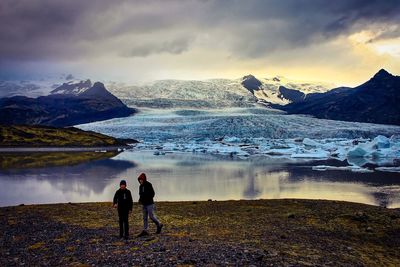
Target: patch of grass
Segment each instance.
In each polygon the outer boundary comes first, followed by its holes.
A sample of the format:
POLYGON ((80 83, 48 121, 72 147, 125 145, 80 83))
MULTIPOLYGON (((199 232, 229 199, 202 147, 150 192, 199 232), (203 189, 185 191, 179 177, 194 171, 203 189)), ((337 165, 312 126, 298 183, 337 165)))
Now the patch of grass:
POLYGON ((9 217, 7 220, 8 225, 15 225, 17 222, 16 218, 14 217, 9 217))
POLYGON ((32 126, 17 125, 13 126, 0 126, 0 139, 1 141, 0 146, 7 147, 16 147, 20 146, 25 147, 39 147, 43 146, 60 147, 85 147, 108 146, 117 146, 126 145, 125 143, 115 138, 91 131, 84 131, 73 127, 61 128, 42 126, 32 126))
POLYGON ((76 249, 77 248, 73 246, 69 246, 65 249, 69 252, 74 252, 76 249))
MULTIPOLYGON (((165 224, 162 235, 148 241, 142 240, 140 246, 136 244, 129 249, 134 252, 141 247, 149 247, 166 239, 178 243, 195 241, 196 244, 238 244, 250 248, 260 249, 287 259, 293 259, 294 265, 322 265, 330 261, 333 265, 400 266, 400 220, 399 211, 361 204, 335 201, 283 199, 279 200, 233 201, 192 202, 157 202, 157 217, 165 224)), ((38 213, 49 220, 90 229, 114 228, 118 234, 118 218, 117 211, 111 207, 111 203, 107 203, 61 204, 14 207, 16 215, 20 209, 25 214, 31 212, 38 213)), ((140 205, 135 204, 133 213, 129 216, 131 231, 139 231, 142 227, 142 217, 140 205)), ((114 249, 118 250, 127 244, 116 241, 114 249)), ((94 236, 91 242, 98 242, 102 237, 94 236)), ((156 229, 150 221, 151 233, 156 229)), ((4 214, 4 209, 0 208, 0 214, 4 214)))
POLYGON ((52 152, 20 153, 0 153, 0 169, 22 169, 33 168, 52 167, 57 166, 76 165, 85 162, 96 160, 104 159, 113 157, 119 153, 116 151, 109 151, 104 153, 88 152, 52 152))
POLYGON ((89 242, 91 244, 97 244, 103 241, 103 238, 92 238, 94 239, 90 239, 89 242))
POLYGON ((125 244, 125 243, 121 241, 116 241, 118 242, 113 242, 112 245, 115 246, 124 246, 125 244))
POLYGON ((38 242, 28 247, 28 249, 33 250, 41 249, 45 247, 45 243, 43 242, 38 242))

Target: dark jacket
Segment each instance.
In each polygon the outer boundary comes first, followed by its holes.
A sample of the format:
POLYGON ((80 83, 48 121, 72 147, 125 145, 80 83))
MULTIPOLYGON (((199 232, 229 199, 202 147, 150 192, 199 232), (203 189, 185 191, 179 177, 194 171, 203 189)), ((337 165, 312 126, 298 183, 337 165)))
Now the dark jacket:
POLYGON ((115 194, 113 200, 113 204, 118 204, 118 211, 121 212, 125 212, 132 211, 133 205, 133 201, 132 196, 130 190, 126 189, 125 190, 119 189, 118 189, 115 194))
POLYGON ((147 181, 143 181, 145 182, 139 186, 139 193, 140 197, 139 202, 140 203, 143 205, 147 205, 154 204, 154 200, 153 199, 155 195, 155 193, 151 183, 147 181))

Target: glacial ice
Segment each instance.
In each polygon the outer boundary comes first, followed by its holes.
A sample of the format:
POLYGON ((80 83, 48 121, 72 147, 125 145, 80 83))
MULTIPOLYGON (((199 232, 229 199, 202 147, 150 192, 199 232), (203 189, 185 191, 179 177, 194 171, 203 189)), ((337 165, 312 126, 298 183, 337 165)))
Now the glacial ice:
POLYGON ((372 172, 374 171, 367 168, 363 168, 358 166, 349 165, 351 166, 332 166, 322 165, 318 165, 312 167, 313 170, 322 171, 333 170, 337 170, 341 171, 344 170, 348 170, 354 172, 367 173, 372 172))
MULTIPOLYGON (((157 150, 159 154, 177 152, 208 153, 225 155, 233 157, 246 158, 258 155, 269 157, 285 158, 295 160, 315 160, 336 159, 342 161, 347 161, 348 166, 344 168, 336 168, 336 170, 349 170, 355 172, 367 172, 373 170, 369 165, 368 169, 363 166, 370 164, 380 167, 400 167, 400 126, 324 120, 300 115, 286 115, 272 110, 257 108, 234 108, 236 109, 204 110, 154 110, 150 109, 141 111, 138 115, 126 118, 121 118, 81 125, 76 126, 82 129, 99 132, 120 138, 133 138, 142 141, 134 147, 139 150, 157 150)), ((333 166, 324 168, 315 168, 319 170, 332 170, 333 166)), ((390 169, 378 169, 383 172, 390 169)))
POLYGON ((332 139, 310 140, 299 142, 299 138, 293 139, 239 138, 228 137, 221 140, 216 140, 206 139, 199 141, 180 140, 173 142, 144 142, 137 145, 135 149, 144 150, 149 150, 158 149, 157 155, 162 155, 166 153, 179 152, 206 153, 233 156, 244 158, 260 155, 297 160, 319 160, 336 159, 342 161, 346 160, 349 166, 338 166, 318 165, 313 167, 313 170, 321 171, 334 170, 338 170, 367 173, 375 171, 371 166, 363 167, 368 164, 376 166, 375 170, 393 172, 400 172, 400 148, 398 139, 392 138, 386 138, 389 142, 382 146, 381 143, 385 136, 379 136, 373 140, 365 139, 351 139, 347 140, 339 139, 332 139))

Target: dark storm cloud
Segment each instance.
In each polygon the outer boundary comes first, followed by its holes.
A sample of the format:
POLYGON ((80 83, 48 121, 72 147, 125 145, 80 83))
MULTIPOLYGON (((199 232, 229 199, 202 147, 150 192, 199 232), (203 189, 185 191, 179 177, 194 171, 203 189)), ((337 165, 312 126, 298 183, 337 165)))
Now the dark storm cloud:
POLYGON ((341 36, 345 36, 360 30, 373 28, 376 24, 385 27, 400 23, 400 1, 376 1, 360 0, 338 1, 312 0, 298 0, 296 1, 247 1, 245 5, 227 5, 229 15, 223 28, 229 29, 232 37, 230 41, 233 51, 244 56, 257 57, 278 49, 288 49, 313 45, 341 36))
POLYGON ((130 1, 118 0, 114 1, 102 0, 89 1, 31 0, 2 0, 0 4, 0 60, 18 61, 33 60, 61 60, 76 57, 91 57, 101 55, 111 55, 137 57, 160 53, 178 54, 189 50, 198 36, 208 35, 208 49, 214 45, 221 45, 236 57, 259 57, 275 50, 302 47, 353 33, 363 29, 369 29, 375 25, 382 28, 391 27, 389 31, 380 33, 379 38, 388 38, 398 35, 398 29, 393 29, 393 25, 398 25, 400 21, 400 1, 396 0, 375 1, 355 0, 327 1, 323 0, 251 1, 167 1, 130 1))
POLYGON ((170 41, 166 40, 161 40, 157 42, 150 42, 148 43, 144 42, 141 44, 133 45, 130 51, 121 53, 120 56, 131 57, 142 57, 150 55, 164 52, 172 54, 179 54, 189 49, 190 43, 194 40, 188 36, 188 38, 184 37, 185 38, 178 38, 170 41))

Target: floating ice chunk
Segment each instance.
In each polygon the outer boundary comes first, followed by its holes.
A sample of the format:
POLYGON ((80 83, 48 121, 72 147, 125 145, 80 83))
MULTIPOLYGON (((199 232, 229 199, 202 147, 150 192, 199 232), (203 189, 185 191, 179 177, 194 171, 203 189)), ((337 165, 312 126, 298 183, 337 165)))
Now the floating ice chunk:
MULTIPOLYGON (((374 171, 367 168, 359 168, 357 165, 358 168, 351 168, 352 173, 353 172, 364 173, 370 173, 374 172, 374 171)), ((356 167, 356 166, 352 166, 352 167, 356 167)))
POLYGON ((223 140, 224 142, 229 143, 239 143, 241 142, 240 138, 236 137, 224 137, 223 140))
POLYGON ((347 154, 347 157, 350 158, 364 157, 368 155, 369 153, 365 146, 364 146, 359 145, 354 148, 349 150, 347 154))
POLYGON ((368 163, 373 163, 370 160, 363 157, 351 157, 347 158, 347 160, 348 164, 355 166, 357 166, 361 167, 368 163))
POLYGON ((390 139, 382 135, 379 135, 373 139, 373 142, 376 146, 376 148, 389 148, 390 146, 390 139))
POLYGON ((265 151, 264 154, 271 155, 278 155, 276 156, 285 155, 290 155, 294 154, 297 150, 296 148, 289 148, 285 149, 270 149, 265 151))
POLYGON ((399 172, 400 174, 400 167, 378 167, 374 169, 380 171, 385 172, 399 172))
POLYGON ((368 156, 369 156, 374 159, 381 158, 383 158, 387 156, 387 153, 383 153, 386 151, 378 150, 374 150, 376 151, 372 151, 368 156))
POLYGON ((343 167, 328 166, 326 165, 316 165, 318 166, 314 166, 313 165, 312 170, 321 171, 333 170, 337 170, 343 168, 343 167))
POLYGON ((347 152, 347 157, 350 158, 362 157, 375 159, 391 157, 396 157, 400 156, 400 147, 397 147, 395 142, 392 146, 391 139, 384 136, 380 135, 369 142, 359 144, 353 148, 349 149, 348 154, 347 152))
POLYGON ((400 149, 400 135, 392 135, 389 140, 390 140, 391 147, 396 147, 400 149))
POLYGON ((321 149, 316 149, 316 150, 304 152, 305 153, 294 153, 290 156, 293 158, 328 158, 329 156, 329 152, 325 151, 321 149))
POLYGON ((339 146, 338 145, 337 143, 333 142, 328 142, 324 144, 322 144, 322 148, 326 150, 333 151, 337 150, 339 146))
POLYGON ((312 166, 312 170, 321 171, 333 170, 348 171, 356 172, 365 173, 373 172, 374 171, 366 168, 362 168, 357 166, 332 166, 322 165, 312 166))
POLYGON ((236 155, 246 156, 250 155, 246 152, 241 150, 240 147, 234 146, 226 146, 222 144, 210 144, 210 145, 205 147, 205 148, 208 153, 221 154, 231 154, 231 155, 235 154, 236 155))
POLYGON ((321 145, 321 144, 313 140, 308 138, 304 138, 303 140, 303 144, 306 146, 315 147, 320 147, 321 145))
POLYGON ((334 157, 339 159, 342 160, 346 159, 347 155, 348 148, 342 147, 337 147, 336 150, 332 151, 331 153, 331 157, 334 157))

